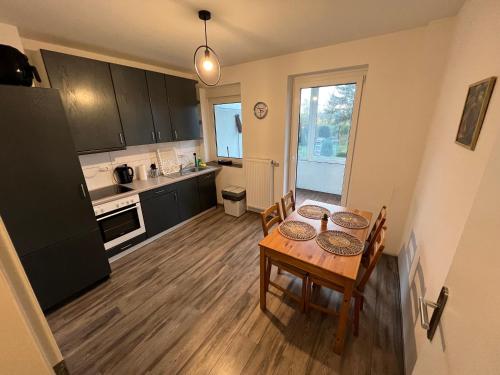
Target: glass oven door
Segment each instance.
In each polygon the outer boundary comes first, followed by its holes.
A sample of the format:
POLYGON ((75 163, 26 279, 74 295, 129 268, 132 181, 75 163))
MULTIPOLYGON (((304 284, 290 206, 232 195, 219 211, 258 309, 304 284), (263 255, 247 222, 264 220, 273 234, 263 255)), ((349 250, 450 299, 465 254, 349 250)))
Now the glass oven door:
POLYGON ((145 232, 144 224, 140 204, 133 204, 98 216, 96 217, 105 246, 106 250, 128 240, 140 234, 145 232))

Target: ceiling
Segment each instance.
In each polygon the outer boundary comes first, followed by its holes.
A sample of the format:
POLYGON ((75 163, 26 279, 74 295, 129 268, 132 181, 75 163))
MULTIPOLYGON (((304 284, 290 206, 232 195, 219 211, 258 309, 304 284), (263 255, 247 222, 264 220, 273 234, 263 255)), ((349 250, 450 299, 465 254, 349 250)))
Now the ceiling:
POLYGON ((198 19, 197 10, 202 9, 212 10, 213 18, 208 23, 209 44, 220 55, 222 64, 226 66, 259 59, 421 26, 432 20, 455 15, 465 0, 246 0, 145 0, 141 1, 123 0, 26 0, 20 1, 0 0, 0 22, 16 25, 22 37, 31 38, 104 53, 118 57, 129 58, 164 66, 192 70, 193 50, 203 42, 203 23, 198 19))

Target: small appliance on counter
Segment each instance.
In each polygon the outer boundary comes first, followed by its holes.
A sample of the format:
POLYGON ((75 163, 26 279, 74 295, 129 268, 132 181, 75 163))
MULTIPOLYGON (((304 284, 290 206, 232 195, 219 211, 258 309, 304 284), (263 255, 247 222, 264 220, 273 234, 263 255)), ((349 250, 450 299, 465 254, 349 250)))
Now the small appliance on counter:
POLYGON ((35 66, 30 65, 27 56, 25 55, 15 48, 11 46, 0 44, 0 84, 23 86, 32 87, 33 76, 38 82, 42 82, 35 66))
POLYGON ((114 173, 117 177, 118 181, 116 181, 120 184, 124 184, 131 183, 133 180, 134 174, 134 170, 126 164, 124 164, 124 165, 116 167, 114 171, 114 173))

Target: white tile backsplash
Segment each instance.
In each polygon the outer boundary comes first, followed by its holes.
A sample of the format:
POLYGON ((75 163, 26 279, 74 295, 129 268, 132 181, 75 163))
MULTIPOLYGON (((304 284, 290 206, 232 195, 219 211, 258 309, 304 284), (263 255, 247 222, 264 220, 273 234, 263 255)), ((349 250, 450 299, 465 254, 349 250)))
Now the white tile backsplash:
POLYGON ((89 190, 94 190, 106 186, 114 184, 113 172, 116 166, 126 164, 134 168, 135 173, 134 180, 137 176, 137 172, 136 168, 140 165, 145 164, 147 171, 152 163, 159 165, 156 152, 159 149, 165 169, 173 172, 177 170, 180 163, 184 165, 194 162, 193 152, 197 153, 199 158, 202 154, 202 150, 203 145, 202 141, 197 140, 189 141, 174 142, 140 146, 130 146, 125 150, 85 155, 79 157, 80 161, 87 185, 89 190))

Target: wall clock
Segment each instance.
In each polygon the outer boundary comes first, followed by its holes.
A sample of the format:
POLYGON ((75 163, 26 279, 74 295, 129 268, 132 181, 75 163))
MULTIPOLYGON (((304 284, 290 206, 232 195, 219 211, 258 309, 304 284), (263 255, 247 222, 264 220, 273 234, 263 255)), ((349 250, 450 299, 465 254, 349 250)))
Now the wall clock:
POLYGON ((261 119, 265 118, 268 112, 268 107, 266 103, 262 102, 257 102, 254 107, 254 114, 256 118, 261 119))

